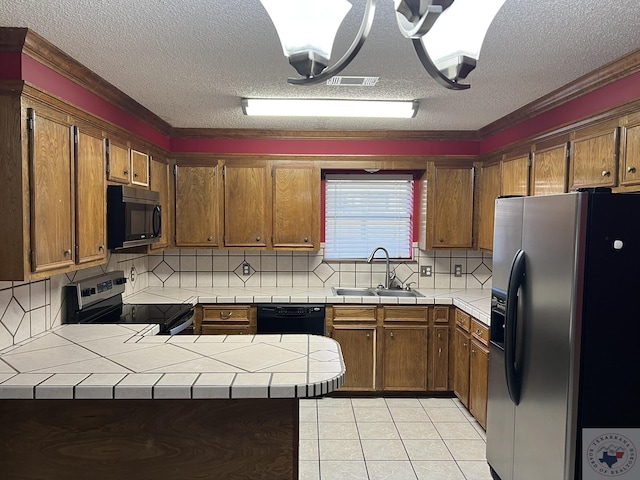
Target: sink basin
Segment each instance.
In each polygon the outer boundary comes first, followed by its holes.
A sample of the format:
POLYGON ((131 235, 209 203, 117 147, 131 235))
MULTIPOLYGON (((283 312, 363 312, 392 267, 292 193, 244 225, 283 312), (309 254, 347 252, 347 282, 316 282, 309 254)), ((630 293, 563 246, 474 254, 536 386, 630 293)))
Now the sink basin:
POLYGON ((335 295, 346 296, 377 296, 371 289, 365 288, 335 288, 334 286, 333 291, 335 295))
POLYGON ((389 297, 410 297, 412 298, 424 296, 418 292, 406 290, 392 289, 379 289, 375 291, 376 295, 380 296, 389 297))
POLYGON ((393 297, 408 297, 413 298, 418 297, 422 297, 423 295, 415 291, 411 291, 396 289, 384 289, 362 288, 351 288, 333 287, 332 290, 335 295, 344 296, 370 296, 393 297))

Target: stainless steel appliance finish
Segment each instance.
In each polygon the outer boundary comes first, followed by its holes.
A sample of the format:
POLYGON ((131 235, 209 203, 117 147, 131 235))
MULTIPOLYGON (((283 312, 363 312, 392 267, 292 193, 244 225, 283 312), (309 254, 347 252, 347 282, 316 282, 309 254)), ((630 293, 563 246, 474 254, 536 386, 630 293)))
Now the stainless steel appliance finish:
POLYGON ((614 194, 598 189, 555 196, 498 199, 496 204, 489 370, 489 393, 487 419, 487 459, 494 477, 503 480, 582 479, 582 428, 640 428, 640 410, 634 407, 638 376, 636 371, 635 344, 640 333, 640 322, 636 321, 637 274, 640 270, 640 229, 629 220, 640 214, 640 194, 614 194))
POLYGON ((108 248, 113 249, 119 249, 150 244, 158 241, 161 236, 162 228, 162 209, 160 203, 160 197, 158 192, 122 185, 108 185, 107 190, 107 220, 108 248))
POLYGON ((325 304, 261 304, 257 306, 257 334, 267 333, 284 334, 312 334, 321 336, 325 335, 325 304))
POLYGON ((127 281, 123 271, 111 271, 101 275, 77 281, 66 285, 64 289, 64 299, 66 318, 64 323, 123 324, 158 324, 160 329, 159 333, 165 335, 176 335, 186 330, 194 322, 194 310, 192 305, 188 304, 163 303, 159 304, 123 304, 122 296, 127 281))

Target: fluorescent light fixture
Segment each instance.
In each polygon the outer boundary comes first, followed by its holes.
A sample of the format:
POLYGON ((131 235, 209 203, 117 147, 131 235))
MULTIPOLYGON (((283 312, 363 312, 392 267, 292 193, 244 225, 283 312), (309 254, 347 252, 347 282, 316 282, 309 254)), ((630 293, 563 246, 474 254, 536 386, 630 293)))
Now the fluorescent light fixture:
POLYGON ((362 100, 337 100, 315 99, 242 99, 243 114, 251 116, 288 116, 311 117, 365 117, 388 118, 412 118, 416 116, 418 108, 418 101, 384 101, 362 100))

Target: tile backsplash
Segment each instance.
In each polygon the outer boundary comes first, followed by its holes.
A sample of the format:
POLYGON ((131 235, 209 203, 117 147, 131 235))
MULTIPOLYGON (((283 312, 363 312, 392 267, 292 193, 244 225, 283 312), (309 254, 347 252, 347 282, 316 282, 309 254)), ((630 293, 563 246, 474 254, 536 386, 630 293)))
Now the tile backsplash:
MULTIPOLYGON (((124 295, 128 296, 150 286, 185 287, 326 287, 335 286, 358 287, 374 287, 384 282, 386 260, 377 258, 371 265, 365 262, 339 262, 325 261, 323 247, 317 252, 280 252, 176 249, 153 255, 135 254, 110 254, 108 264, 31 282, 0 281, 0 350, 59 325, 64 321, 63 300, 63 287, 70 282, 113 270, 123 270, 128 280, 124 295)), ((490 254, 474 251, 421 251, 414 245, 414 260, 404 262, 391 262, 390 267, 403 286, 410 282, 417 288, 491 288, 492 258, 490 254), (432 276, 424 277, 419 274, 421 266, 431 266, 432 276), (455 265, 461 265, 461 276, 455 277, 455 265)))

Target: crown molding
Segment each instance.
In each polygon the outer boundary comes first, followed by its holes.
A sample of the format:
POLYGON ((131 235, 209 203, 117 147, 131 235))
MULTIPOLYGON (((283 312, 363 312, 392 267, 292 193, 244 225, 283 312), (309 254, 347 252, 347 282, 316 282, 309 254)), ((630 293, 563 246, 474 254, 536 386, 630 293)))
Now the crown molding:
POLYGON ((479 137, 483 140, 524 121, 532 118, 586 94, 640 71, 640 48, 589 73, 588 73, 544 96, 483 127, 478 131, 479 137))

